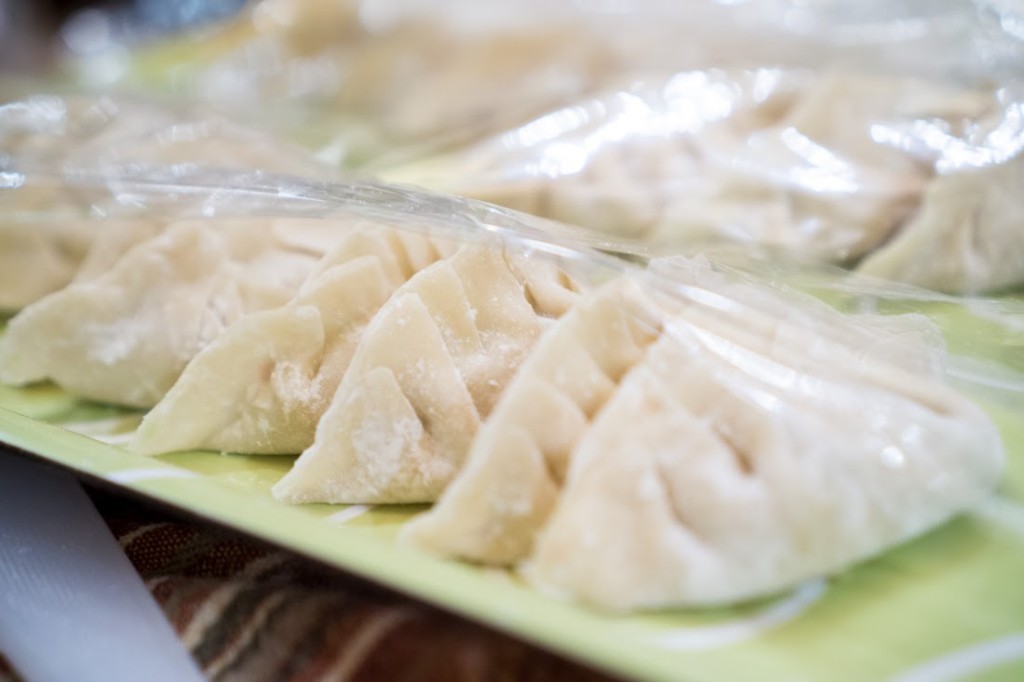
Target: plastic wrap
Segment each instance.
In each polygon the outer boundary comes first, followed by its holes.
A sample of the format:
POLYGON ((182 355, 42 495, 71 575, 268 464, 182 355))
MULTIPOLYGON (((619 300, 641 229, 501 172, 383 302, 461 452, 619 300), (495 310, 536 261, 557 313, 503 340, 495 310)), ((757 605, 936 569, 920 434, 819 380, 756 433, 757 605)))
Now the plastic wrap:
POLYGON ((643 244, 653 253, 691 251, 724 241, 852 266, 864 272, 950 293, 1010 289, 1024 284, 1024 206, 1019 189, 1024 179, 1024 92, 1020 82, 972 87, 877 73, 772 69, 732 70, 715 69, 633 79, 463 150, 384 172, 387 177, 481 198, 598 230, 622 241, 643 244))
POLYGON ((543 12, 534 19, 523 21, 523 8, 506 2, 481 10, 468 3, 450 7, 349 1, 272 0, 253 3, 234 20, 150 47, 135 49, 130 35, 117 34, 115 18, 91 13, 84 22, 70 22, 64 33, 74 58, 68 65, 76 81, 95 87, 127 86, 203 100, 240 116, 284 131, 350 167, 397 148, 436 148, 439 144, 472 138, 536 114, 587 91, 608 67, 609 53, 596 35, 580 30, 577 14, 543 12), (519 16, 513 27, 501 25, 497 17, 519 16), (483 23, 472 19, 490 16, 492 8, 498 14, 483 23))
POLYGON ((227 22, 153 48, 132 51, 111 32, 71 23, 64 35, 78 57, 70 63, 85 82, 170 90, 260 121, 318 149, 322 158, 379 172, 383 178, 492 201, 604 233, 624 251, 690 252, 723 240, 842 264, 869 274, 955 294, 1010 290, 1024 285, 1024 242, 1021 238, 1024 40, 1020 7, 1010 1, 797 2, 782 0, 611 3, 603 2, 486 3, 367 0, 322 3, 299 0, 263 0, 227 22))
POLYGON ((122 18, 90 12, 65 27, 64 41, 74 58, 69 65, 79 81, 106 88, 115 84, 174 92, 226 107, 235 113, 277 125, 312 144, 324 144, 346 165, 360 164, 395 149, 429 149, 476 138, 568 104, 627 75, 717 67, 803 67, 851 63, 944 78, 1001 78, 1018 73, 1024 52, 1015 33, 1012 8, 998 2, 860 2, 791 2, 784 0, 667 2, 654 0, 625 4, 606 2, 488 2, 396 0, 267 0, 252 3, 237 17, 149 47, 138 47, 122 18))
MULTIPOLYGON (((69 186, 60 179, 65 173, 74 173, 76 168, 169 169, 232 168, 248 182, 258 182, 261 172, 289 173, 314 178, 335 176, 337 171, 316 161, 308 151, 233 123, 209 111, 163 106, 133 98, 85 95, 35 94, 0 104, 0 164, 9 165, 16 159, 19 167, 37 173, 30 178, 18 173, 3 174, 3 186, 19 190, 0 195, 0 310, 15 310, 68 283, 78 273, 100 270, 136 242, 153 235, 157 227, 149 202, 130 212, 127 198, 122 196, 116 219, 101 226, 94 221, 109 217, 103 196, 86 187, 69 186)), ((184 210, 183 201, 173 211, 184 210)))
MULTIPOLYGON (((272 492, 283 503, 391 504, 436 502, 434 509, 406 526, 398 540, 433 552, 516 569, 537 589, 614 610, 724 604, 768 595, 814 577, 833 574, 921 534, 985 500, 1001 478, 1004 447, 995 426, 967 394, 1005 405, 1021 400, 1010 367, 980 364, 1005 352, 1007 338, 974 339, 968 353, 979 361, 957 391, 948 385, 949 358, 939 328, 922 314, 842 313, 781 283, 785 275, 755 276, 696 257, 633 263, 593 250, 568 227, 559 235, 544 221, 493 206, 384 184, 315 182, 284 176, 174 167, 88 166, 45 172, 13 157, 4 169, 6 201, 44 181, 103 207, 97 235, 127 217, 158 222, 157 234, 11 317, 0 343, 0 380, 18 385, 49 379, 74 394, 146 411, 124 447, 141 454, 199 450, 300 456, 272 492)), ((1010 457, 1019 458, 1019 443, 1008 443, 1010 457)), ((43 209, 40 220, 60 222, 43 209)))
POLYGON ((220 167, 316 176, 330 173, 330 167, 316 161, 309 151, 299 146, 240 125, 208 109, 193 106, 158 104, 152 101, 124 95, 33 93, 22 97, 12 97, 8 95, 0 106, 0 157, 16 160, 21 167, 55 171, 78 167, 145 166, 163 166, 220 167))

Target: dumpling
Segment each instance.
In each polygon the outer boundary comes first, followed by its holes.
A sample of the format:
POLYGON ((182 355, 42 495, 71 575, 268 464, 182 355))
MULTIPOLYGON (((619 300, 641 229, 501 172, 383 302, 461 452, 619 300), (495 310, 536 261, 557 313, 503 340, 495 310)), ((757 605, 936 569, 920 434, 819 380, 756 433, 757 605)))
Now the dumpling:
POLYGON ((934 170, 934 156, 914 148, 915 132, 882 135, 922 121, 936 121, 952 130, 987 114, 995 101, 992 91, 948 88, 917 79, 841 71, 707 69, 618 85, 591 98, 459 151, 391 170, 388 177, 464 194, 618 236, 654 244, 660 253, 724 242, 781 249, 793 254, 848 264, 885 243, 914 212, 934 170))
POLYGON ((86 259, 111 261, 100 254, 120 255, 132 245, 154 235, 159 228, 158 220, 117 220, 101 221, 89 219, 86 209, 88 202, 70 198, 68 190, 59 183, 23 181, 19 187, 0 189, 0 311, 15 311, 65 286, 74 278, 86 259))
POLYGON ((89 248, 91 237, 89 226, 77 221, 64 221, 42 224, 4 220, 0 225, 0 310, 9 311, 18 310, 69 283, 89 248))
POLYGON ((685 191, 667 194, 662 213, 651 224, 646 240, 667 245, 727 240, 747 244, 778 247, 792 253, 847 264, 883 244, 915 210, 932 170, 928 159, 915 156, 912 151, 880 140, 874 132, 879 125, 903 123, 921 118, 956 122, 981 116, 993 100, 988 92, 945 89, 921 80, 833 71, 815 77, 780 119, 744 135, 726 135, 720 127, 694 138, 707 173, 685 191))
MULTIPOLYGON (((427 140, 441 136, 450 139, 475 138, 525 120, 542 111, 548 111, 593 88, 612 65, 612 50, 574 23, 552 21, 525 34, 517 34, 514 30, 467 40, 441 33, 433 39, 445 42, 446 48, 433 54, 437 62, 426 68, 401 89, 394 91, 383 122, 388 129, 404 139, 427 140), (514 89, 506 86, 511 82, 518 84, 514 89)), ((409 35, 397 35, 391 38, 401 47, 397 53, 408 55, 409 35)), ((406 28, 407 34, 423 34, 425 26, 406 28)), ((408 65, 399 76, 410 74, 408 65)))
POLYGON ((161 64, 159 69, 150 68, 146 80, 153 84, 153 73, 174 74, 163 86, 179 88, 185 83, 197 98, 213 102, 218 109, 238 112, 249 118, 262 112, 261 102, 314 100, 325 115, 324 125, 333 137, 343 131, 346 166, 411 143, 434 145, 440 140, 473 138, 552 108, 590 88, 613 67, 614 49, 575 22, 548 17, 543 22, 520 26, 521 12, 506 16, 511 8, 488 7, 485 21, 462 26, 463 15, 445 17, 446 9, 406 6, 378 11, 357 0, 290 0, 250 3, 251 11, 204 35, 198 51, 192 38, 172 50, 159 49, 148 56, 161 64), (339 117, 346 121, 344 128, 337 125, 339 117), (313 68, 294 68, 299 63, 313 68))
POLYGON ((196 449, 204 449, 255 454, 297 454, 311 445, 317 422, 335 392, 367 323, 400 284, 447 252, 449 245, 412 233, 404 233, 377 226, 353 228, 321 262, 312 276, 288 305, 243 317, 193 358, 166 396, 144 418, 130 448, 144 454, 196 449))
POLYGON ((616 280, 582 299, 546 333, 521 366, 496 407, 477 434, 463 468, 431 511, 418 517, 403 529, 404 539, 433 552, 486 563, 508 564, 525 557, 536 533, 552 507, 576 443, 613 391, 621 377, 643 357, 646 347, 659 336, 661 311, 644 297, 638 286, 626 280, 616 280))
POLYGON ((553 277, 547 288, 538 284, 554 271, 487 246, 465 246, 452 257, 431 266, 407 282, 377 314, 366 331, 337 392, 317 428, 315 440, 273 490, 276 498, 293 503, 417 502, 434 500, 459 468, 483 414, 487 416, 507 382, 542 331, 542 315, 559 315, 571 290, 566 288, 563 296, 551 295, 550 288, 571 286, 571 282, 553 277))
POLYGON ((712 70, 616 81, 582 102, 551 112, 520 127, 446 155, 414 162, 384 172, 387 178, 462 194, 619 236, 644 239, 675 196, 691 199, 697 189, 703 187, 711 170, 703 158, 705 153, 695 141, 714 130, 724 140, 740 139, 780 118, 804 87, 804 75, 765 68, 749 72, 712 70))
POLYGON ((964 170, 941 175, 932 181, 916 214, 891 241, 865 259, 857 268, 863 274, 896 280, 949 293, 976 293, 1009 288, 1024 285, 1024 181, 1024 153, 1000 164, 978 169, 964 170))
MULTIPOLYGON (((617 156, 659 158, 664 175, 650 183, 657 195, 643 221, 645 241, 673 247, 724 241, 781 248, 790 252, 843 263, 881 244, 912 210, 927 177, 927 168, 901 150, 878 144, 870 137, 870 124, 889 117, 910 115, 902 109, 904 92, 919 93, 920 85, 899 79, 857 76, 833 71, 809 80, 776 120, 761 119, 762 127, 743 128, 734 122, 712 124, 693 135, 676 136, 674 141, 659 148, 642 140, 623 142, 621 152, 606 159, 594 158, 593 178, 602 185, 614 180, 613 164, 622 165, 617 156)), ((754 90, 759 81, 737 81, 754 90)))
POLYGON ((63 219, 43 222, 0 222, 0 310, 17 311, 75 281, 88 279, 107 270, 132 247, 156 236, 166 226, 162 220, 102 220, 63 219))
POLYGON ((137 407, 153 406, 172 385, 188 361, 233 322, 245 314, 284 305, 293 295, 324 253, 309 233, 317 231, 323 240, 337 239, 346 224, 326 221, 252 220, 179 222, 157 237, 136 246, 106 272, 75 283, 34 303, 11 320, 0 344, 0 381, 17 385, 48 379, 85 398, 137 407))
POLYGON ((998 432, 978 408, 932 378, 889 367, 845 362, 841 351, 828 372, 818 356, 816 371, 800 369, 803 348, 796 344, 775 345, 767 355, 749 340, 733 342, 734 330, 715 329, 685 321, 670 326, 642 363, 625 380, 577 446, 566 483, 523 571, 529 581, 539 588, 612 610, 722 604, 772 594, 811 577, 830 574, 922 533, 982 499, 992 489, 1001 471, 1002 453, 998 432))
MULTIPOLYGON (((608 383, 601 407, 589 416, 566 390, 555 389, 551 371, 531 371, 544 351, 554 351, 546 364, 568 370, 579 350, 540 343, 479 433, 463 470, 432 510, 405 526, 403 539, 431 551, 486 563, 521 565, 527 578, 539 588, 616 610, 730 602, 775 592, 807 577, 836 571, 933 527, 990 491, 1001 469, 1002 450, 996 429, 978 408, 939 382, 932 362, 905 369, 889 363, 928 336, 903 336, 894 344, 872 348, 870 340, 887 336, 879 326, 854 336, 817 335, 827 324, 857 330, 858 320, 833 313, 811 326, 799 315, 781 318, 715 290, 731 290, 696 271, 702 278, 683 301, 640 294, 656 303, 654 325, 618 381, 608 383)), ((576 310, 559 323, 569 326, 576 310)))
MULTIPOLYGON (((21 177, 10 183, 21 186, 0 186, 0 311, 15 311, 64 286, 70 281, 88 250, 93 237, 92 227, 81 211, 69 208, 58 187, 51 183, 28 183, 21 177)), ((6 141, 0 133, 0 145, 6 141)))

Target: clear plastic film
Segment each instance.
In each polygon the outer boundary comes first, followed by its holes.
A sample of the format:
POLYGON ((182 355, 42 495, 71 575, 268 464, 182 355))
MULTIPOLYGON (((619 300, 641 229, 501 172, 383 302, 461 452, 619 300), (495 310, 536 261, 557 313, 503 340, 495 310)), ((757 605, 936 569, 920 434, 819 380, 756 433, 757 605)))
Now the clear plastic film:
POLYGON ((538 4, 495 3, 486 7, 460 2, 444 6, 415 2, 403 3, 350 1, 271 0, 251 3, 236 18, 142 48, 133 43, 131 30, 117 32, 117 18, 94 13, 67 24, 63 40, 70 49, 69 72, 77 82, 96 87, 126 86, 198 99, 284 131, 350 168, 396 148, 436 148, 440 142, 467 139, 529 117, 585 92, 608 67, 610 54, 597 35, 580 29, 580 12, 543 10, 538 4))
MULTIPOLYGON (((886 315, 881 303, 909 298, 905 291, 873 293, 878 309, 843 313, 798 289, 843 292, 842 273, 811 280, 776 263, 766 277, 751 263, 720 265, 705 257, 629 262, 594 249, 574 230, 491 205, 379 183, 313 182, 294 177, 183 167, 67 167, 55 174, 14 158, 4 168, 6 202, 42 181, 68 190, 103 209, 92 233, 97 243, 116 237, 118 220, 146 218, 154 231, 60 289, 29 304, 9 320, 0 343, 0 380, 15 386, 50 380, 73 394, 138 410, 143 418, 124 446, 142 456, 177 450, 300 456, 272 490, 280 503, 435 503, 403 528, 398 541, 438 554, 517 570, 536 588, 606 609, 625 610, 731 603, 771 594, 808 578, 834 574, 922 533, 981 502, 1004 481, 1004 467, 1021 457, 1020 443, 998 433, 1022 393, 1001 361, 1015 338, 1014 314, 983 318, 1006 329, 961 347, 975 372, 951 388, 948 368, 963 366, 946 351, 942 328, 924 314, 886 315)), ((950 298, 944 303, 968 320, 982 309, 950 298)))
POLYGON ((245 127, 209 109, 194 105, 170 104, 124 95, 54 92, 40 92, 37 86, 22 85, 3 92, 4 98, 0 106, 0 159, 15 161, 22 167, 59 172, 66 168, 124 166, 178 166, 247 169, 318 177, 332 172, 330 167, 318 162, 307 149, 260 131, 245 127))
MULTIPOLYGON (((83 266, 86 271, 106 265, 105 248, 94 243, 99 233, 115 254, 154 233, 152 199, 133 207, 129 193, 115 194, 66 183, 63 177, 85 169, 114 168, 142 173, 151 168, 173 184, 174 173, 219 168, 237 175, 239 185, 260 182, 262 173, 289 173, 314 179, 336 177, 338 171, 317 161, 307 150, 229 121, 222 116, 201 108, 161 105, 137 98, 82 94, 25 93, 0 105, 0 182, 7 190, 0 197, 0 310, 16 309, 68 283, 83 266), (96 221, 116 216, 117 231, 96 221)), ((203 206, 178 197, 164 202, 168 212, 202 214, 203 206)))
POLYGON ((494 202, 596 231, 628 252, 679 253, 726 241, 820 259, 881 277, 950 293, 980 293, 1019 288, 1024 282, 1024 241, 1020 224, 1024 152, 1024 12, 1014 0, 862 2, 768 0, 672 2, 419 2, 415 0, 353 0, 323 3, 300 0, 263 0, 225 22, 150 48, 133 48, 95 14, 67 26, 64 40, 76 55, 69 63, 81 82, 174 91, 272 127, 317 149, 321 159, 369 170, 384 178, 494 202))
POLYGON ((1024 206, 1020 189, 1024 175, 1024 90, 1020 81, 972 86, 868 71, 761 68, 701 70, 632 78, 579 102, 460 150, 384 170, 383 176, 480 198, 594 229, 624 243, 627 250, 645 247, 652 253, 669 253, 731 243, 846 265, 868 274, 957 294, 1017 288, 1024 284, 1024 206))
POLYGON ((471 140, 573 102, 628 75, 721 67, 812 67, 851 64, 941 78, 1002 80, 1018 73, 1024 58, 1020 43, 1019 9, 1005 1, 949 2, 907 0, 900 2, 792 2, 785 0, 667 2, 660 0, 637 2, 488 2, 397 0, 265 0, 251 3, 234 18, 147 46, 139 38, 153 37, 120 17, 91 11, 72 20, 62 31, 71 73, 81 82, 105 88, 120 85, 175 92, 275 124, 310 143, 323 143, 346 165, 360 164, 395 149, 431 148, 471 140))

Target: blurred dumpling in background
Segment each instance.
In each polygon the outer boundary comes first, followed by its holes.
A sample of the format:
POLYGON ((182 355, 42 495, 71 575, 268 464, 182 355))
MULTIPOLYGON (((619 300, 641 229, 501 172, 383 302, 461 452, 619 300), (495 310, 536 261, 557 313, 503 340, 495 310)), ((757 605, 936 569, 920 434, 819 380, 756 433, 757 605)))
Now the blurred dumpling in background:
POLYGON ((1024 88, 1018 85, 1000 88, 984 117, 964 119, 949 127, 938 121, 918 122, 922 134, 908 137, 919 141, 923 153, 936 158, 937 175, 932 179, 914 215, 904 223, 893 238, 862 261, 857 269, 864 274, 904 281, 911 284, 952 293, 974 293, 1012 289, 1024 286, 1024 118, 1019 111, 1024 104, 1024 88))
MULTIPOLYGON (((169 166, 179 169, 218 168, 266 171, 321 179, 334 171, 314 160, 311 154, 294 145, 245 128, 209 112, 163 107, 126 97, 39 94, 0 103, 0 146, 9 157, 11 185, 0 190, 0 310, 15 311, 68 284, 83 267, 98 271, 136 243, 154 235, 166 221, 166 215, 142 205, 111 205, 115 196, 101 184, 64 182, 65 173, 80 171, 95 173, 111 168, 122 171, 169 166)), ((171 215, 196 208, 183 197, 171 215)))
POLYGON ((894 254, 864 267, 866 271, 946 290, 973 293, 1007 286, 1024 279, 1019 258, 1005 254, 1021 243, 1012 224, 1015 171, 1023 152, 1005 140, 1021 139, 1023 128, 1013 113, 1020 100, 1013 89, 963 88, 915 78, 845 71, 711 69, 657 77, 641 75, 580 102, 463 149, 384 170, 385 177, 480 198, 603 232, 627 245, 640 243, 656 253, 689 252, 706 245, 728 243, 755 249, 778 249, 792 255, 854 266, 880 248, 909 253, 900 243, 915 243, 926 250, 913 263, 894 254), (993 157, 987 169, 946 168, 947 150, 937 144, 993 157), (948 230, 981 235, 979 248, 951 247, 948 230), (973 228, 951 218, 950 212, 977 215, 973 228))
POLYGON ((0 222, 0 311, 15 312, 76 281, 88 280, 105 272, 133 247, 157 236, 167 225, 167 220, 153 219, 149 220, 58 218, 19 222, 0 222))
POLYGON ((917 215, 905 225, 892 241, 867 257, 858 267, 858 271, 867 275, 900 280, 914 285, 951 293, 973 293, 1004 290, 1024 286, 1024 191, 1024 155, 1003 165, 974 170, 966 170, 938 177, 928 189, 917 215))
MULTIPOLYGON (((121 81, 137 88, 183 94, 275 128, 313 145, 329 147, 338 162, 351 167, 399 147, 436 146, 439 141, 466 140, 514 124, 581 95, 609 68, 610 51, 597 36, 581 29, 572 14, 546 13, 546 20, 522 23, 522 10, 509 3, 475 11, 470 4, 459 8, 359 0, 264 0, 251 5, 235 17, 195 33, 172 37, 133 52, 121 81), (503 25, 496 17, 519 18, 503 25)), ((90 50, 68 65, 85 82, 108 78, 110 53, 90 50)))

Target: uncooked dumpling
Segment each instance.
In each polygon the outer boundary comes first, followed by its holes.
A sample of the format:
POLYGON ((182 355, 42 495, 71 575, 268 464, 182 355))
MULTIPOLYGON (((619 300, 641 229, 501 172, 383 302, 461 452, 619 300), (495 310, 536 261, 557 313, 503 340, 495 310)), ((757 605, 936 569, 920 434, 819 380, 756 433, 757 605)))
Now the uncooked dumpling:
POLYGON ((488 563, 526 566, 525 573, 539 587, 613 609, 723 603, 771 593, 807 577, 836 571, 930 528, 980 498, 993 485, 1002 464, 998 433, 981 411, 939 381, 937 361, 916 362, 906 369, 889 361, 910 356, 913 346, 930 358, 929 333, 919 333, 920 319, 881 326, 874 317, 863 331, 857 318, 824 311, 779 316, 768 292, 748 306, 739 294, 750 286, 729 284, 700 267, 676 272, 687 285, 682 299, 659 296, 630 284, 646 315, 631 314, 646 332, 616 376, 606 376, 597 409, 588 409, 563 386, 590 385, 599 374, 580 363, 582 342, 603 337, 600 333, 572 334, 576 314, 600 299, 583 300, 535 349, 480 432, 463 469, 432 510, 405 526, 403 538, 432 552, 488 563), (574 345, 555 344, 560 330, 574 345), (821 333, 834 326, 852 333, 821 333))
POLYGON ((536 587, 613 610, 727 603, 771 594, 809 578, 830 574, 922 533, 982 499, 991 490, 1001 470, 1002 450, 997 430, 978 408, 933 378, 884 365, 851 362, 842 348, 832 360, 816 354, 809 359, 799 343, 773 344, 766 354, 756 338, 739 339, 738 329, 695 323, 685 318, 671 323, 642 363, 625 380, 578 445, 556 507, 535 546, 524 573, 536 587))
POLYGON ((343 381, 318 426, 314 444, 302 454, 292 470, 274 488, 275 497, 290 502, 418 502, 434 500, 457 471, 475 433, 481 416, 488 414, 512 374, 542 331, 542 315, 560 314, 564 301, 558 296, 541 296, 534 264, 515 258, 492 247, 466 246, 455 255, 424 270, 399 289, 368 326, 343 381), (516 275, 532 271, 533 287, 516 275), (545 308, 543 301, 554 301, 555 308, 545 308))
POLYGON ((840 71, 708 69, 617 85, 590 98, 463 150, 391 170, 388 177, 467 195, 619 236, 656 244, 659 249, 689 249, 711 241, 779 248, 794 254, 848 264, 885 243, 915 210, 934 170, 935 157, 912 126, 926 120, 958 137, 965 122, 978 121, 999 106, 992 90, 945 87, 919 79, 840 71))
POLYGON ((3 221, 0 225, 0 310, 11 311, 18 310, 69 283, 89 248, 91 237, 89 226, 78 221, 64 221, 42 224, 23 222, 3 221))
POLYGON ((975 293, 1024 285, 1024 152, 1016 157, 1003 163, 978 169, 963 170, 938 176, 929 186, 917 215, 905 225, 893 240, 864 260, 857 269, 864 274, 903 281, 915 285, 952 293, 975 293))
POLYGON ((7 222, 0 224, 0 310, 19 310, 74 281, 86 280, 106 271, 134 246, 154 237, 165 227, 165 222, 150 220, 82 220, 75 219, 23 223, 7 222))
POLYGON ((526 556, 535 534, 552 508, 575 444, 628 369, 642 358, 646 347, 659 335, 660 312, 644 295, 638 286, 626 280, 617 280, 581 300, 543 336, 510 383, 498 405, 478 433, 464 467, 431 511, 413 520, 403 529, 404 538, 433 552, 488 563, 511 563, 526 556))
POLYGON ((418 161, 384 172, 387 178, 466 195, 620 236, 644 238, 659 221, 666 206, 674 197, 690 199, 706 185, 711 172, 697 139, 715 132, 723 141, 744 140, 750 133, 774 122, 791 107, 795 96, 805 87, 805 74, 770 69, 748 71, 712 70, 616 81, 583 102, 551 112, 527 124, 448 155, 418 161))
POLYGON ((693 139, 707 171, 689 185, 667 192, 661 214, 653 220, 645 239, 662 244, 681 244, 728 240, 747 244, 780 247, 790 252, 836 262, 849 262, 883 244, 915 209, 931 171, 927 158, 920 158, 898 144, 879 140, 874 130, 889 123, 900 125, 920 118, 953 122, 980 117, 993 102, 989 92, 949 90, 920 80, 836 71, 815 76, 786 113, 770 125, 744 135, 724 134, 729 131, 718 126, 693 139))
MULTIPOLYGON (((167 62, 167 49, 154 55, 174 79, 164 84, 178 88, 185 84, 197 98, 215 102, 218 109, 240 111, 250 118, 265 102, 313 100, 324 115, 325 126, 333 136, 344 129, 347 165, 396 148, 396 142, 435 144, 441 140, 474 138, 554 108, 589 89, 614 66, 614 49, 575 22, 552 16, 539 23, 531 19, 523 26, 524 13, 516 6, 509 21, 498 21, 503 8, 491 5, 464 26, 464 13, 426 5, 379 6, 356 0, 270 0, 250 3, 250 10, 204 35, 199 50, 191 39, 174 50, 173 69, 167 62)), ((308 114, 301 121, 310 127, 308 114)))
POLYGON ((902 79, 858 76, 834 71, 805 80, 805 87, 780 117, 759 128, 745 130, 734 125, 713 125, 668 148, 677 160, 669 175, 653 181, 660 188, 659 211, 649 216, 643 237, 650 242, 674 246, 725 241, 782 248, 788 251, 840 263, 852 259, 883 242, 912 209, 927 176, 927 168, 901 150, 881 145, 871 138, 870 125, 890 117, 910 115, 902 99, 921 90, 919 84, 902 79), (688 165, 678 162, 691 156, 695 161, 688 165))
MULTIPOLYGON (((539 112, 551 110, 592 88, 612 65, 611 49, 572 23, 550 21, 543 27, 518 36, 514 30, 467 40, 443 34, 437 36, 447 47, 430 55, 439 63, 431 64, 408 83, 408 87, 394 91, 384 121, 386 126, 405 139, 426 140, 443 135, 452 138, 478 137, 530 118, 539 112)), ((409 39, 400 42, 401 35, 392 38, 400 47, 395 53, 408 55, 409 39)), ((407 65, 399 74, 406 77, 410 71, 407 65)))
POLYGON ((144 419, 130 448, 143 454, 200 449, 256 454, 298 454, 312 443, 317 423, 338 386, 367 323, 399 285, 451 247, 415 233, 401 233, 377 225, 346 232, 338 246, 323 258, 314 275, 287 306, 253 314, 240 320, 192 359, 170 391, 144 419))
POLYGON ((337 239, 344 224, 327 221, 258 220, 190 221, 175 225, 156 238, 136 246, 105 273, 75 283, 34 303, 12 319, 0 344, 0 382, 23 384, 48 379, 85 398, 137 407, 151 407, 166 393, 188 361, 235 320, 248 313, 286 304, 324 253, 310 233, 318 233, 322 240, 337 239))
POLYGON ((70 199, 68 189, 57 184, 39 182, 0 191, 0 311, 16 311, 65 286, 75 278, 86 260, 93 263, 92 268, 108 266, 133 245, 155 235, 162 225, 158 220, 97 220, 88 218, 85 204, 70 199))

